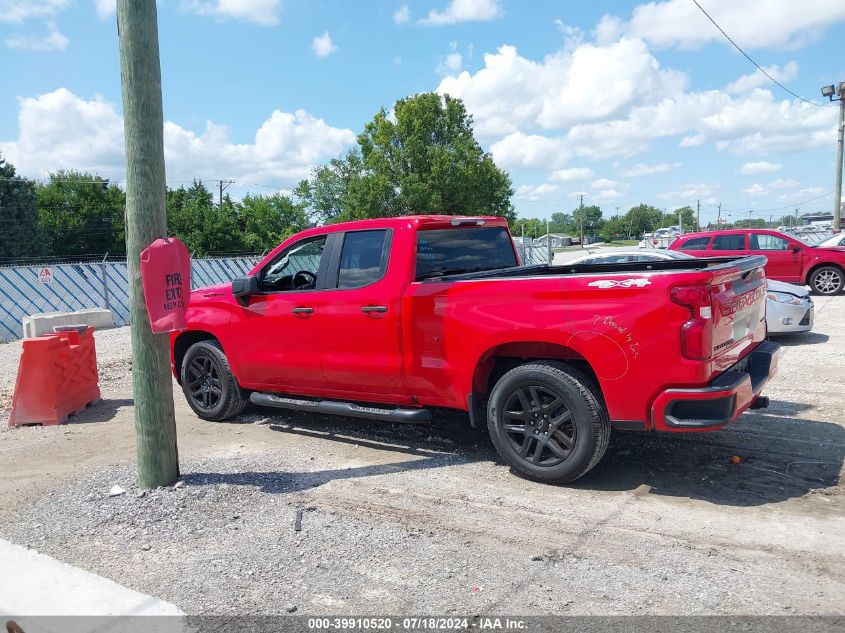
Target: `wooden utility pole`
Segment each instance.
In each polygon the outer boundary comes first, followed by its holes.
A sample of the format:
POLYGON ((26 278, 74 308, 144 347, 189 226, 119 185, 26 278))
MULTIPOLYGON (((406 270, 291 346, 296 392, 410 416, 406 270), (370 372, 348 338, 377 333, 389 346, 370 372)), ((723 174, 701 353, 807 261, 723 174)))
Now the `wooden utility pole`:
POLYGON ((219 209, 222 214, 223 210, 223 192, 229 185, 234 183, 236 181, 230 180, 224 180, 220 179, 219 182, 219 209))
POLYGON ((166 236, 165 188, 166 184, 163 145, 163 122, 156 0, 117 0, 117 11, 124 118, 126 162, 126 238, 129 284, 133 387, 138 466, 138 485, 147 488, 169 485, 175 482, 179 474, 174 407, 169 356, 169 335, 152 333, 144 298, 140 272, 140 252, 157 239, 166 236))
POLYGON ((583 218, 583 194, 580 194, 580 201, 579 205, 580 217, 580 235, 581 247, 584 248, 584 241, 583 218))
POLYGON ((701 230, 700 219, 700 200, 701 199, 697 200, 696 221, 696 230, 699 231, 701 230))

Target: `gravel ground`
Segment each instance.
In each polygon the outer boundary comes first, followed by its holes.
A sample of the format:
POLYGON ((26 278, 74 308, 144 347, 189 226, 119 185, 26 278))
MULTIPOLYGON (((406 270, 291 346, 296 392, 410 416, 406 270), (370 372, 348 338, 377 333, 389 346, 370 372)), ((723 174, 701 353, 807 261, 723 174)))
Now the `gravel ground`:
MULTIPOLYGON (((486 436, 467 429, 464 417, 443 412, 431 427, 410 427, 250 409, 233 424, 199 422, 176 393, 182 477, 179 487, 143 492, 134 487, 134 444, 126 328, 97 333, 104 400, 62 427, 21 429, 0 434, 0 535, 173 603, 192 614, 296 613, 300 614, 471 613, 546 614, 845 614, 845 557, 842 472, 845 440, 842 412, 845 362, 845 297, 818 299, 816 332, 787 338, 780 372, 767 391, 773 400, 770 409, 748 413, 724 432, 677 436, 615 432, 603 463, 573 487, 542 486, 515 477, 499 461, 486 436), (121 496, 108 496, 114 484, 126 490, 121 496), (744 459, 738 466, 727 461, 735 453, 744 459)), ((0 346, 0 367, 14 366, 15 351, 0 346)))

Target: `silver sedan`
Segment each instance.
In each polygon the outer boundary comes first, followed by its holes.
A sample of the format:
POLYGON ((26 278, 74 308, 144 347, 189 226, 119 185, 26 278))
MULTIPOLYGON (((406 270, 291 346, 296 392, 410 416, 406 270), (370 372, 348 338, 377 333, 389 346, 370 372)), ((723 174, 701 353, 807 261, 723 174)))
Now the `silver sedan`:
MULTIPOLYGON (((806 332, 812 330, 814 317, 814 305, 808 290, 804 287, 768 279, 768 287, 766 316, 767 330, 770 335, 806 332)), ((694 257, 685 253, 663 249, 637 250, 619 250, 607 252, 596 251, 567 261, 566 265, 585 263, 598 264, 603 263, 642 262, 678 259, 694 259, 694 257)))

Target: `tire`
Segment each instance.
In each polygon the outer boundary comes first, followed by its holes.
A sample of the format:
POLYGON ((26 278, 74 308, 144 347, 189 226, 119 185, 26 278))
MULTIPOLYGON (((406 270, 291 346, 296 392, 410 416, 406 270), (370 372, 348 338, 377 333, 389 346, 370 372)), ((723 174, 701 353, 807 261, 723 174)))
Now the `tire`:
POLYGON ((822 295, 835 295, 842 291, 843 285, 845 282, 845 273, 842 269, 835 266, 821 266, 813 271, 809 278, 808 282, 813 291, 822 295))
POLYGON ((213 421, 226 420, 241 413, 248 402, 246 393, 241 389, 232 373, 227 359, 220 344, 215 340, 204 340, 193 344, 186 352, 181 366, 181 380, 182 388, 189 405, 201 419, 213 421))
POLYGON ((518 474, 536 481, 553 484, 572 482, 584 475, 600 461, 608 446, 611 428, 607 412, 597 388, 585 374, 566 363, 554 361, 524 363, 506 373, 493 387, 488 406, 488 427, 493 442, 502 459, 518 474))

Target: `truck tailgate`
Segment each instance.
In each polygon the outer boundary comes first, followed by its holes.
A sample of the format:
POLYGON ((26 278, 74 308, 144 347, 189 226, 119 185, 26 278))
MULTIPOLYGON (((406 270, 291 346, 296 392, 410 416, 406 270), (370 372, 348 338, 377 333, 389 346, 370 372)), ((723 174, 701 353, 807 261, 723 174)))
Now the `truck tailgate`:
POLYGON ((765 336, 766 281, 763 264, 745 269, 739 268, 716 277, 711 284, 712 312, 713 321, 712 338, 712 359, 714 371, 722 371, 732 365, 765 336))

